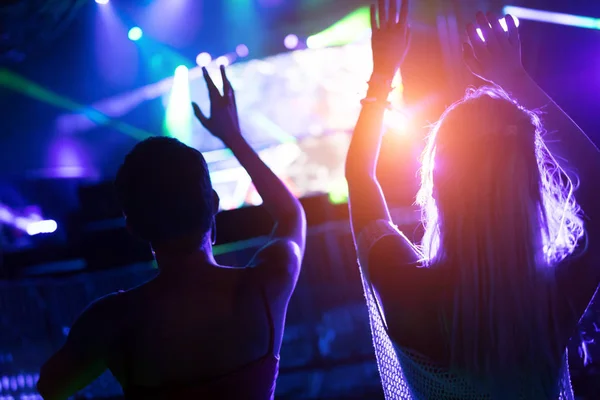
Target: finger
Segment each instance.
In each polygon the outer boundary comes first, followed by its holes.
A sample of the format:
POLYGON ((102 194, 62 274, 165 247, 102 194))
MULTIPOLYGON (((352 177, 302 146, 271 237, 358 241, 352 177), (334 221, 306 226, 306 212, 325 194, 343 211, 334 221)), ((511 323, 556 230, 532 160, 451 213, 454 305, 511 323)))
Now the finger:
POLYGON ((236 100, 235 93, 232 89, 229 93, 230 102, 237 110, 237 105, 236 100))
POLYGON ((394 26, 398 21, 398 12, 397 1, 399 0, 389 0, 388 23, 390 26, 394 26))
POLYGON ((476 20, 478 25, 481 30, 487 46, 493 48, 498 44, 494 33, 488 20, 483 12, 478 12, 476 16, 476 20))
POLYGON ((412 31, 410 25, 408 25, 406 29, 405 40, 407 50, 409 48, 412 37, 412 31))
POLYGON ((400 0, 401 2, 399 18, 399 22, 398 24, 401 28, 406 30, 408 26, 409 3, 409 1, 407 0, 400 0))
POLYGON ((377 12, 376 7, 373 3, 370 8, 370 12, 371 26, 373 32, 378 30, 379 29, 377 21, 377 12))
POLYGON ((233 93, 233 89, 231 84, 226 74, 226 70, 224 65, 221 65, 220 68, 223 84, 223 90, 225 95, 227 95, 233 93))
POLYGON ((516 22, 513 16, 509 14, 508 13, 505 17, 506 25, 507 23, 509 42, 513 45, 518 45, 520 42, 519 31, 517 25, 516 27, 516 22))
POLYGON ((508 34, 505 32, 500 23, 498 16, 492 13, 488 13, 487 18, 491 26, 495 36, 499 44, 506 44, 508 41, 508 34))
POLYGON ((209 96, 213 97, 214 96, 220 96, 220 94, 219 90, 213 81, 208 72, 205 66, 202 69, 204 78, 206 82, 209 93, 209 96))
POLYGON ((207 122, 208 124, 209 120, 203 113, 197 103, 193 102, 192 105, 194 112, 194 113, 197 118, 206 129, 207 126, 207 122))
POLYGON ((386 14, 385 0, 378 0, 378 15, 379 27, 380 29, 384 27, 386 23, 387 19, 386 14))
POLYGON ((485 44, 481 39, 475 27, 471 22, 467 26, 467 34, 469 38, 472 48, 476 57, 480 59, 488 53, 488 49, 485 44))
POLYGON ((463 58, 467 66, 472 73, 479 76, 481 72, 481 66, 479 61, 476 57, 472 46, 468 43, 463 43, 463 58))

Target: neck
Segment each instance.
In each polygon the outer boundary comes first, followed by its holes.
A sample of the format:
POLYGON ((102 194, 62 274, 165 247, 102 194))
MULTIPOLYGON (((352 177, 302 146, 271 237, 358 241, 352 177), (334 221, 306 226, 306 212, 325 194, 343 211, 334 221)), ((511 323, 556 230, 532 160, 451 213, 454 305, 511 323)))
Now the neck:
POLYGON ((207 241, 203 246, 193 252, 183 253, 170 252, 167 250, 155 250, 155 256, 158 266, 162 273, 170 273, 170 271, 186 271, 193 270, 207 266, 214 266, 218 264, 214 258, 211 244, 207 241))

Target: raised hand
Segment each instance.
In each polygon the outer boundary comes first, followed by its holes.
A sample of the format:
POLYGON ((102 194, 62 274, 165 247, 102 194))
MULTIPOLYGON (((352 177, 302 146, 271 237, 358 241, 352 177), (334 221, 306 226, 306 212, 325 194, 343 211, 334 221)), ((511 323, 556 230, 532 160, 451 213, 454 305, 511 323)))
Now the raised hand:
POLYGON ((371 7, 372 49, 373 54, 374 74, 381 76, 391 80, 404 60, 409 47, 410 39, 410 29, 408 23, 408 0, 378 0, 377 6, 373 5, 371 7), (402 3, 398 11, 398 2, 402 3))
POLYGON ((211 105, 210 110, 210 118, 204 114, 196 103, 192 103, 195 115, 204 127, 216 137, 220 139, 226 144, 235 139, 241 137, 241 133, 234 91, 226 75, 225 67, 221 65, 220 69, 223 82, 223 96, 211 78, 206 68, 203 68, 204 77, 208 88, 209 96, 211 105))
POLYGON ((496 15, 488 13, 487 17, 482 12, 478 12, 476 16, 477 23, 483 34, 484 42, 478 34, 475 25, 471 23, 467 25, 467 32, 470 42, 463 45, 463 54, 465 62, 473 74, 489 82, 503 86, 514 80, 526 75, 521 59, 521 44, 518 29, 512 16, 507 14, 505 18, 508 31, 504 31, 496 15))

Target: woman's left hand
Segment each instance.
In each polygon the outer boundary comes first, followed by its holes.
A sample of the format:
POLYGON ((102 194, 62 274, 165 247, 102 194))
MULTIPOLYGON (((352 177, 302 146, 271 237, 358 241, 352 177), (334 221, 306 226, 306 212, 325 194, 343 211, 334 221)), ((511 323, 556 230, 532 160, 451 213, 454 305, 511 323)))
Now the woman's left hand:
POLYGON ((404 60, 410 45, 410 28, 408 24, 408 0, 383 0, 378 0, 377 6, 371 5, 372 47, 374 68, 373 75, 383 76, 391 81, 404 60), (401 2, 399 11, 398 9, 398 1, 401 2))
POLYGON ((219 90, 211 78, 206 68, 203 68, 203 73, 207 86, 211 105, 210 110, 210 117, 207 117, 196 103, 192 103, 195 115, 205 128, 216 137, 220 139, 229 147, 231 140, 236 140, 242 137, 240 128, 237 108, 234 91, 230 82, 227 77, 224 65, 220 67, 223 84, 223 95, 219 90))

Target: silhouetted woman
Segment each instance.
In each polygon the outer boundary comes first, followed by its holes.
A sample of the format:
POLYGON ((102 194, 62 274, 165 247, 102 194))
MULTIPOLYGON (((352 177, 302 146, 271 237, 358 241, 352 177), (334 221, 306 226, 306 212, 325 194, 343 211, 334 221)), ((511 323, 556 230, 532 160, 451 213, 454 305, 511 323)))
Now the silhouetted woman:
POLYGON ((211 102, 211 117, 207 118, 194 103, 196 114, 204 126, 227 145, 251 177, 266 209, 276 221, 270 240, 255 256, 247 268, 234 268, 218 265, 213 256, 212 247, 215 230, 214 218, 219 208, 219 200, 212 188, 206 163, 200 152, 170 138, 152 138, 138 144, 126 158, 117 176, 116 185, 129 229, 152 244, 160 271, 156 278, 132 290, 104 297, 94 302, 76 321, 64 346, 42 368, 38 388, 45 400, 65 399, 109 369, 122 385, 126 399, 245 399, 268 400, 273 398, 279 363, 279 356, 288 302, 296 284, 304 251, 306 226, 304 212, 299 202, 263 162, 241 135, 233 90, 222 68, 224 91, 222 96, 205 69, 211 102))
POLYGON ((573 399, 565 348, 597 287, 600 277, 598 215, 600 197, 593 187, 600 171, 600 153, 587 137, 551 99, 528 76, 521 64, 519 35, 512 16, 507 16, 508 33, 503 30, 497 17, 477 14, 477 22, 486 40, 479 39, 474 25, 467 26, 471 44, 465 44, 465 60, 474 74, 503 88, 495 87, 469 91, 465 98, 450 107, 432 130, 423 155, 421 173, 422 180, 417 199, 422 211, 425 234, 419 247, 413 244, 393 224, 374 172, 381 142, 382 121, 392 78, 408 49, 407 3, 403 1, 398 17, 395 1, 379 2, 378 11, 372 10, 374 72, 348 154, 347 165, 352 226, 369 307, 374 342, 386 399, 514 399, 539 400, 573 399), (544 107, 545 131, 539 116, 530 110, 544 107), (579 182, 576 202, 574 181, 579 182), (560 164, 553 154, 562 156, 560 164))

